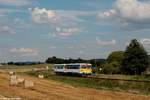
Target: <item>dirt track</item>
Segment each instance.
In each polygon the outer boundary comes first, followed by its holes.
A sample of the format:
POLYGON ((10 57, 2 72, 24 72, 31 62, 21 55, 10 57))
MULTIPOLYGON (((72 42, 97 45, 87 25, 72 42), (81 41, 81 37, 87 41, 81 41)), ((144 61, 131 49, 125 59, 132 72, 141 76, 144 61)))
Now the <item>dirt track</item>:
POLYGON ((43 79, 39 79, 34 77, 25 76, 21 76, 24 77, 26 79, 31 80, 35 82, 35 87, 34 85, 33 89, 24 89, 23 87, 9 86, 9 80, 8 82, 9 76, 9 75, 5 73, 0 73, 0 99, 2 96, 9 97, 19 97, 26 100, 150 100, 150 96, 145 96, 133 94, 124 93, 108 91, 99 90, 86 88, 78 88, 67 85, 65 85, 62 83, 57 82, 50 80, 43 79))

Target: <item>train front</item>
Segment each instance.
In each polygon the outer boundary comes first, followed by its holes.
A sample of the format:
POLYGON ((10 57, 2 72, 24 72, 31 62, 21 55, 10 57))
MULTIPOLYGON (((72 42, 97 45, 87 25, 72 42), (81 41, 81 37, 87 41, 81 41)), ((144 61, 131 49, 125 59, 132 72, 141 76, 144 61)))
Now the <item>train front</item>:
POLYGON ((81 64, 80 67, 80 74, 87 75, 91 75, 92 73, 92 65, 90 64, 81 64))

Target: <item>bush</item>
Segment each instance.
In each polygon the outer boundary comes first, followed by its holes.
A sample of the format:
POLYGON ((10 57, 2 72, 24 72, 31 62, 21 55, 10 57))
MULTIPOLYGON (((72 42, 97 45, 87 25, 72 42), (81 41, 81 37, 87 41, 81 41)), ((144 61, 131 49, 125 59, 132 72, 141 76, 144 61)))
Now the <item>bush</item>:
POLYGON ((114 62, 114 61, 119 63, 120 64, 121 64, 124 57, 124 51, 115 51, 111 53, 110 53, 107 59, 108 64, 109 63, 114 62))
POLYGON ((112 62, 110 63, 104 64, 102 68, 102 73, 107 74, 119 74, 120 72, 120 64, 117 62, 112 62))

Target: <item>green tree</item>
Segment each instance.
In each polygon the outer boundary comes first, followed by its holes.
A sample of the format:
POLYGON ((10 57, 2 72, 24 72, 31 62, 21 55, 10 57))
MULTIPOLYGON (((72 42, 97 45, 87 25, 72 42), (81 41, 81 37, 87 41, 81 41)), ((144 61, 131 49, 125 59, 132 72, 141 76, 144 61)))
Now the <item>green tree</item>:
POLYGON ((108 63, 114 62, 114 61, 119 63, 120 64, 121 64, 124 57, 124 51, 115 51, 113 52, 109 55, 107 59, 108 63))
POLYGON ((137 74, 139 75, 143 73, 141 72, 144 72, 148 66, 149 62, 148 60, 148 56, 147 53, 142 44, 141 44, 135 39, 133 39, 129 45, 130 46, 127 46, 124 56, 124 58, 122 64, 122 68, 121 68, 123 73, 125 74, 129 74, 133 75, 137 74))
POLYGON ((107 74, 119 74, 120 72, 120 64, 119 63, 114 61, 114 62, 104 64, 102 67, 102 73, 107 74))
POLYGON ((110 53, 107 59, 107 63, 102 65, 104 66, 103 67, 101 72, 105 74, 117 74, 121 73, 120 68, 121 70, 121 64, 124 57, 124 52, 122 51, 113 51, 115 52, 110 53))

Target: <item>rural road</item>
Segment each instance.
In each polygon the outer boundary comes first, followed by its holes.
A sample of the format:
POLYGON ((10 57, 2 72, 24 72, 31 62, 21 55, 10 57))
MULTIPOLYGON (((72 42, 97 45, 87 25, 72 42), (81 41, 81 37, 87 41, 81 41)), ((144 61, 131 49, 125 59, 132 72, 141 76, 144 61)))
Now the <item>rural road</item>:
POLYGON ((20 97, 21 99, 22 100, 150 100, 150 96, 146 96, 142 95, 133 94, 118 92, 109 91, 99 90, 87 88, 72 87, 72 86, 57 82, 52 80, 40 79, 34 77, 26 76, 21 76, 24 78, 28 80, 32 80, 35 84, 33 88, 31 89, 24 89, 23 87, 19 86, 9 86, 9 75, 5 72, 0 72, 0 98, 5 97, 9 97, 7 98, 14 97, 20 97))

